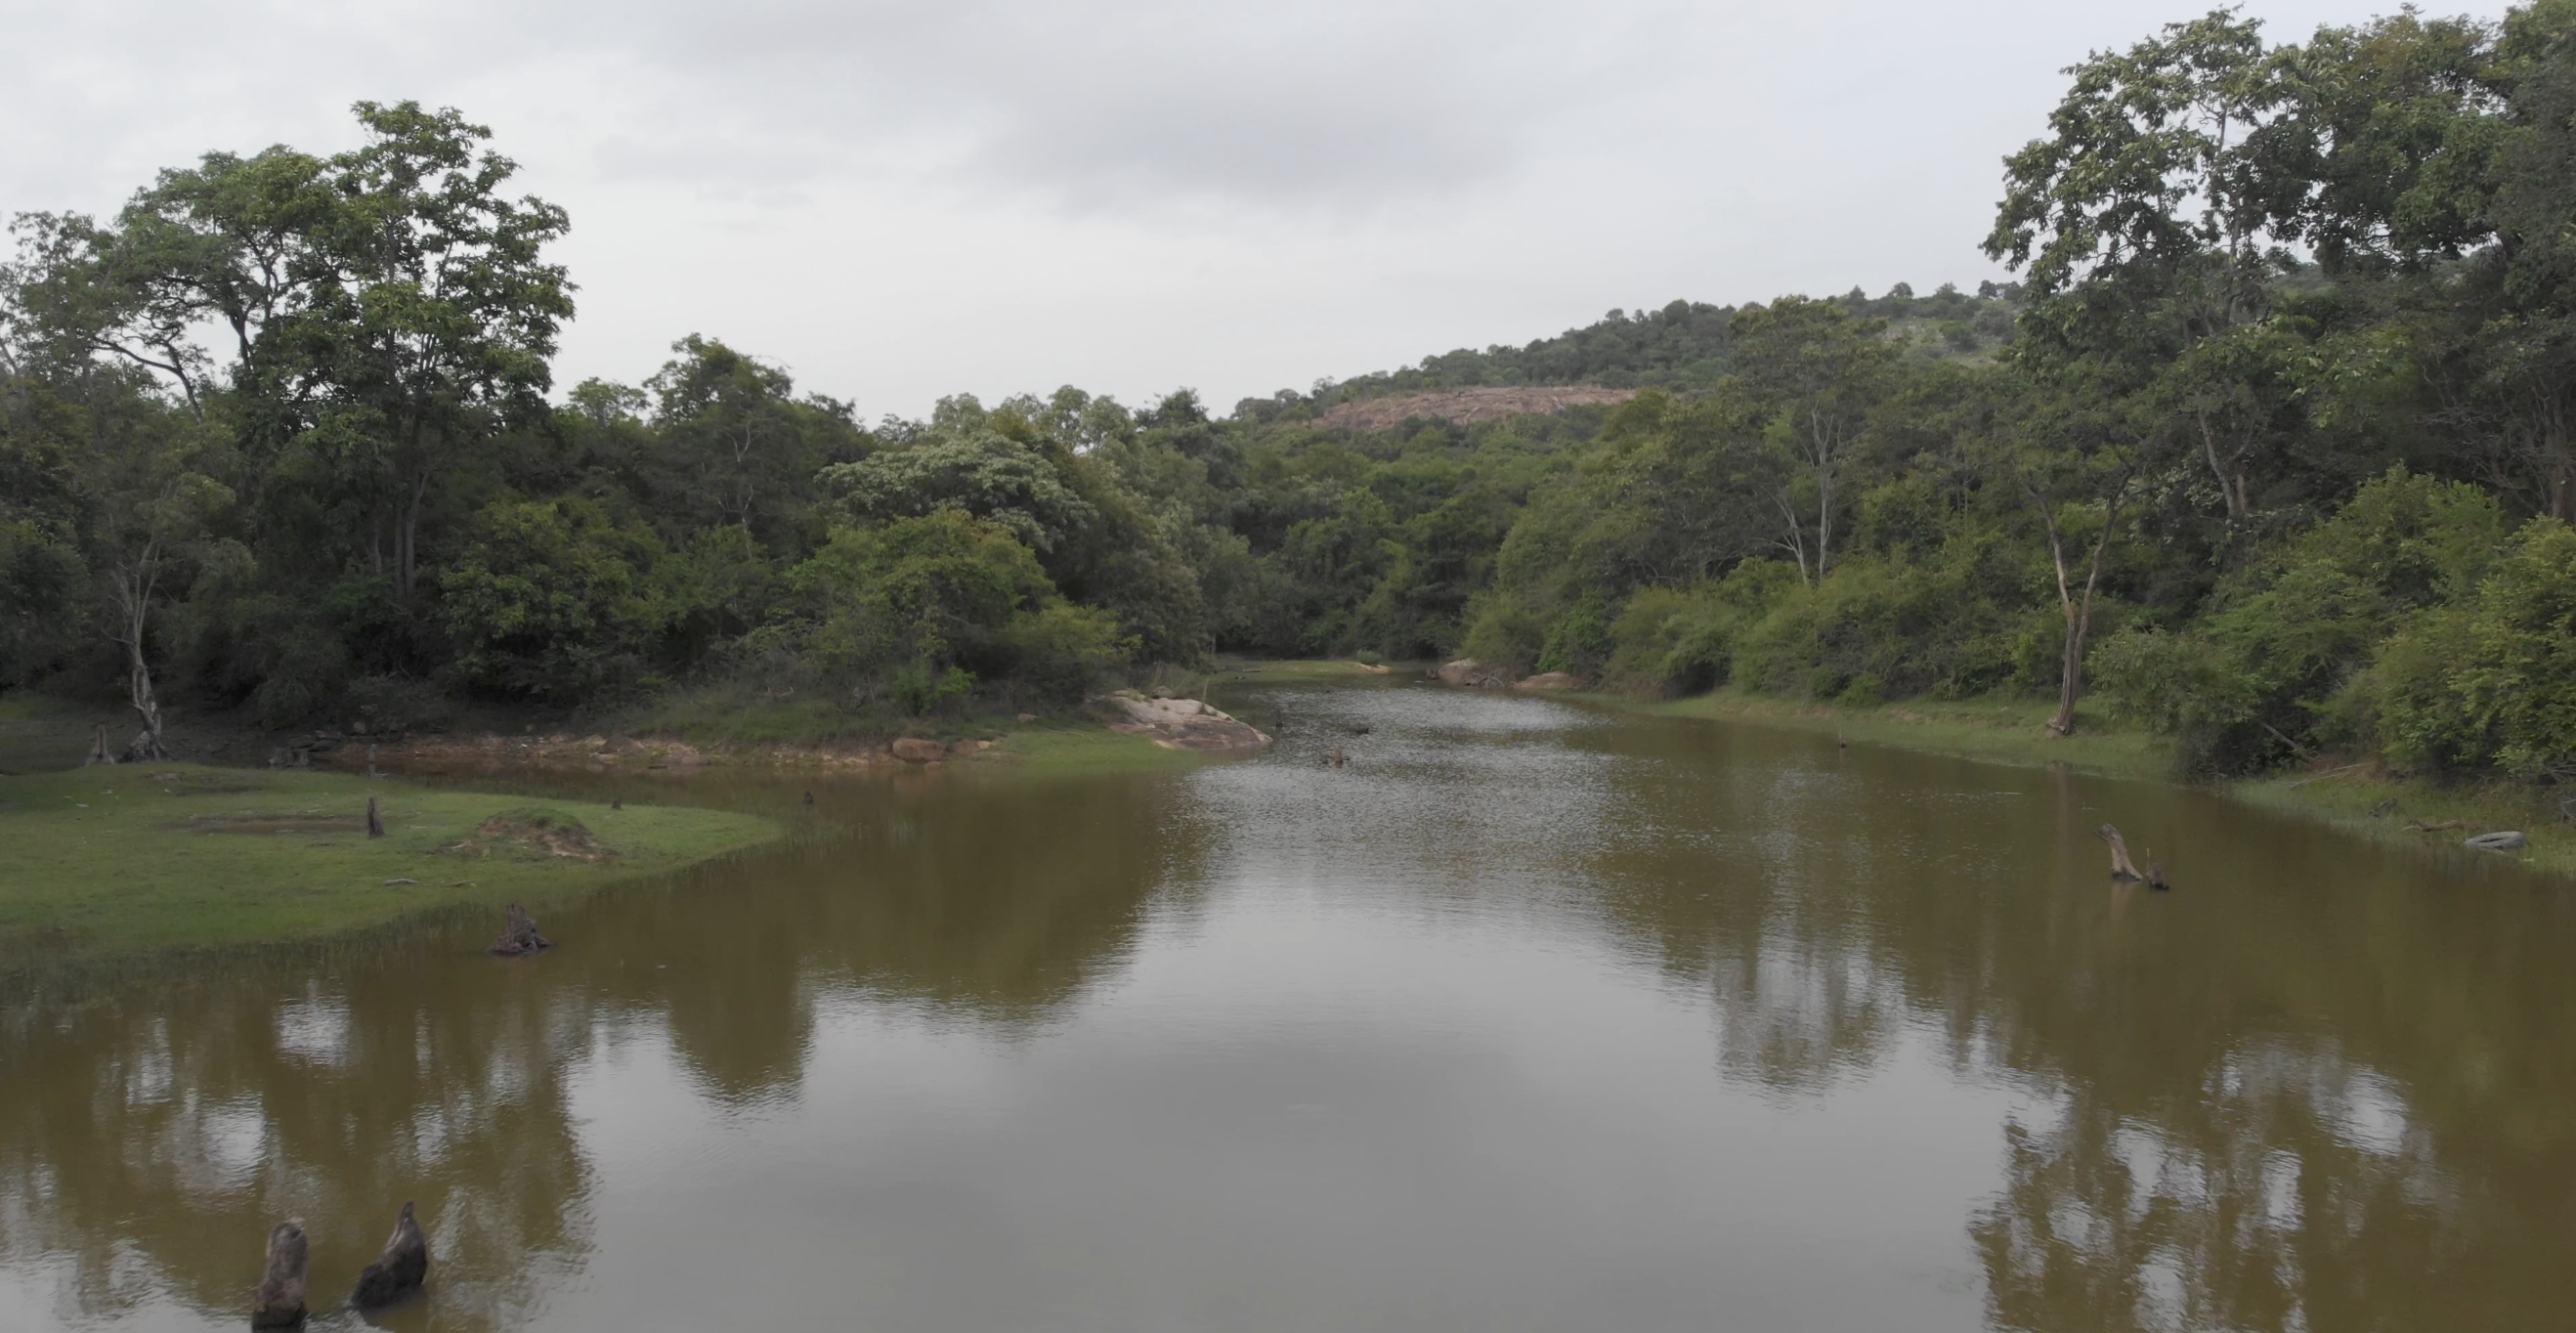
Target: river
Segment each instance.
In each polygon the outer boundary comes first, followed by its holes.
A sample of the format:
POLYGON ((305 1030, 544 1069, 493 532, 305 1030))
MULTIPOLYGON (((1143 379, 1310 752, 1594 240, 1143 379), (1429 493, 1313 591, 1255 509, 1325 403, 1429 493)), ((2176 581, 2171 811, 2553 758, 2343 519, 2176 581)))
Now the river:
POLYGON ((546 916, 560 949, 530 962, 483 958, 484 921, 331 951, 256 959, 0 1030, 0 1329, 240 1329, 268 1223, 298 1216, 312 1235, 316 1306, 335 1303, 412 1198, 437 1256, 426 1302, 374 1316, 393 1329, 561 1331, 760 1327, 908 1330, 1698 1330, 2557 1329, 2576 1318, 2576 894, 2495 858, 2385 848, 2180 788, 1838 745, 1817 733, 1617 715, 1548 700, 1388 684, 1268 688, 1226 703, 1281 736, 1269 754, 1173 774, 1040 779, 959 767, 814 785, 746 781, 720 797, 794 822, 787 845, 546 916), (2109 820, 2172 874, 2171 894, 2113 886, 2094 827, 2109 820))

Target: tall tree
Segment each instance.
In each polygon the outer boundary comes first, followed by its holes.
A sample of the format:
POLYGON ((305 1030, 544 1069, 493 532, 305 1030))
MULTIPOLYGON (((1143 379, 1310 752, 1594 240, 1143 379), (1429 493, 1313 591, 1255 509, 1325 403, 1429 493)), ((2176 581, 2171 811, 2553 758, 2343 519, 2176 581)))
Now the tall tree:
POLYGON ((1885 339, 1886 320, 1857 317, 1842 302, 1785 296, 1766 307, 1750 307, 1736 314, 1731 328, 1733 379, 1774 426, 1799 463, 1811 495, 1815 520, 1810 531, 1789 491, 1779 493, 1788 544, 1808 582, 1820 582, 1829 571, 1834 546, 1840 484, 1872 410, 1888 391, 1897 348, 1885 339))

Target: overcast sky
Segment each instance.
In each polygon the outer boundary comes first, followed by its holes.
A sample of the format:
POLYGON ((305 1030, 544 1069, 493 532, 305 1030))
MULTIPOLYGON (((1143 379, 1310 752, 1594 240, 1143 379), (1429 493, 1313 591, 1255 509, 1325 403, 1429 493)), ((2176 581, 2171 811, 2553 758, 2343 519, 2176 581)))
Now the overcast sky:
MULTIPOLYGON (((1455 347, 1519 342, 1676 297, 1719 302, 2003 276, 1977 253, 1998 192, 1999 158, 2040 131, 2070 63, 2198 12, 2190 3, 2040 0, 1703 0, 1398 0, 1183 4, 1146 0, 804 0, 370 3, 0 0, 0 210, 110 211, 159 167, 280 142, 328 153, 355 141, 347 104, 361 98, 458 106, 522 166, 521 188, 568 207, 574 227, 560 254, 583 289, 557 377, 645 378, 679 336, 698 331, 787 365, 805 388, 854 400, 862 415, 921 414, 943 393, 1004 394, 1071 383, 1138 403, 1185 384, 1215 403, 1398 365, 1455 347)), ((2255 2, 2276 41, 2394 6, 2255 2)))

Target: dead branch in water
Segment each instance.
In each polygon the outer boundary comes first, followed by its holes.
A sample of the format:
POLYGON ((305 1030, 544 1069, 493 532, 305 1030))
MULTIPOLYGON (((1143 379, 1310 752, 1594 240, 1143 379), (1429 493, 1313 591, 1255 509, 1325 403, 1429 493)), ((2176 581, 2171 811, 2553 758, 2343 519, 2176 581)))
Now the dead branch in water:
POLYGON ((2097 831, 2097 835, 2110 847, 2111 863, 2111 874, 2114 879, 2126 882, 2137 882, 2147 880, 2147 876, 2139 871, 2131 859, 2122 835, 2112 824, 2104 823, 2097 831))

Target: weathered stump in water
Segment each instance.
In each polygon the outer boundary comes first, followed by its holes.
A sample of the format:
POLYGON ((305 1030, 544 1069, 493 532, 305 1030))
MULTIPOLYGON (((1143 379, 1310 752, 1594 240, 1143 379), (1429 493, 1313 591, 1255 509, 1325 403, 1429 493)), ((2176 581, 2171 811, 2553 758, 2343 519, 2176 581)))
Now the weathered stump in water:
POLYGON ((2137 869, 2130 857, 2123 837, 2113 824, 2104 823, 2097 831, 2099 837, 2109 845, 2111 858, 2111 876, 2116 880, 2127 882, 2139 882, 2149 878, 2137 869))
POLYGON ((393 1231, 378 1259, 363 1270, 351 1301, 361 1309, 384 1306, 403 1299, 421 1290, 430 1263, 425 1237, 416 1223, 413 1202, 405 1201, 393 1231))
POLYGON ((281 1222, 272 1229, 268 1242, 264 1276, 255 1293, 251 1322, 254 1328, 293 1327, 306 1318, 306 1273, 310 1250, 304 1231, 293 1222, 281 1222))
POLYGON ((511 904, 506 908, 505 931, 486 949, 489 953, 505 956, 521 956, 531 954, 553 947, 551 942, 539 933, 535 922, 519 904, 511 904))
POLYGON ((382 816, 378 797, 371 795, 368 799, 366 815, 366 829, 368 838, 380 838, 386 836, 386 829, 382 816))

